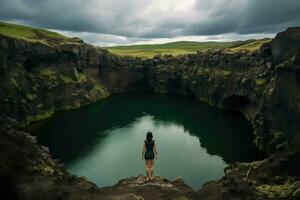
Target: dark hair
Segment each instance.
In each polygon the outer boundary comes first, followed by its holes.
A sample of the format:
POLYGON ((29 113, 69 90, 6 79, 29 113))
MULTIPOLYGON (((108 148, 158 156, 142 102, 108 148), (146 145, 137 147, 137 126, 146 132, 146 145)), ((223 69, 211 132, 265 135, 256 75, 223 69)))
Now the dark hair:
POLYGON ((153 137, 153 136, 152 132, 148 131, 147 134, 146 139, 147 141, 151 141, 153 137))

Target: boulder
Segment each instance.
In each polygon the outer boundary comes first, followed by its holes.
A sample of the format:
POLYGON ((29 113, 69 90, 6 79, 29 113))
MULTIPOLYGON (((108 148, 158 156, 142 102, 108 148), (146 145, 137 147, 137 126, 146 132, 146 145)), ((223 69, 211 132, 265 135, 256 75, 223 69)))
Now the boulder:
POLYGON ((271 47, 272 54, 274 58, 277 62, 281 62, 290 58, 295 57, 299 64, 300 58, 299 59, 300 53, 300 39, 299 41, 300 35, 300 27, 291 27, 286 30, 286 31, 278 33, 274 39, 272 40, 271 47))

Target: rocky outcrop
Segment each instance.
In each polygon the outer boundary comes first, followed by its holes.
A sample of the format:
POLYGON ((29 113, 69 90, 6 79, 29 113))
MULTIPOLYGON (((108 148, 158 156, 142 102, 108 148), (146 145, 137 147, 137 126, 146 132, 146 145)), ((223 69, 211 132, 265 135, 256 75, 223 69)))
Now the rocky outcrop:
POLYGON ((25 126, 32 122, 49 117, 56 111, 73 108, 96 101, 111 94, 129 92, 138 90, 158 92, 170 92, 191 95, 214 106, 238 110, 244 113, 254 127, 255 142, 259 148, 270 153, 283 148, 291 141, 297 146, 300 142, 299 124, 300 120, 299 93, 299 46, 297 38, 299 38, 299 28, 290 28, 286 31, 278 34, 271 44, 264 44, 260 51, 243 51, 234 53, 223 50, 214 50, 176 57, 168 56, 157 56, 152 59, 143 60, 138 58, 122 57, 112 54, 105 50, 80 42, 64 43, 51 46, 41 43, 34 43, 23 40, 6 37, 1 37, 0 50, 1 54, 0 64, 1 96, 0 123, 7 126, 25 126))
POLYGON ((251 122, 254 128, 255 142, 259 148, 270 154, 287 146, 289 141, 294 145, 298 145, 300 136, 299 129, 300 120, 299 93, 300 81, 299 83, 300 66, 298 61, 299 49, 298 41, 300 30, 299 28, 290 28, 286 31, 278 34, 271 44, 264 44, 260 50, 252 52, 246 51, 232 53, 225 50, 213 50, 206 52, 200 52, 194 54, 175 57, 169 56, 157 56, 152 59, 143 60, 132 58, 123 58, 112 55, 108 55, 104 58, 105 62, 100 65, 100 81, 107 88, 110 93, 115 93, 128 92, 140 89, 164 93, 179 93, 193 96, 214 106, 218 107, 238 110, 242 112, 251 122))
POLYGON ((48 148, 36 144, 36 138, 26 133, 19 131, 5 131, 1 130, 0 139, 0 158, 2 161, 0 167, 0 189, 1 199, 7 199, 38 200, 42 199, 49 200, 57 199, 72 200, 92 199, 115 200, 119 200, 168 199, 186 199, 193 194, 193 190, 188 186, 179 178, 173 181, 170 181, 161 177, 157 177, 152 181, 146 181, 145 176, 139 176, 121 180, 115 186, 103 188, 99 188, 94 184, 83 178, 79 178, 67 173, 63 165, 60 161, 51 159, 48 148))
POLYGON ((106 50, 88 45, 77 39, 53 45, 48 43, 34 42, 0 35, 0 104, 0 125, 1 129, 0 140, 1 145, 0 184, 10 199, 122 199, 272 199, 297 199, 299 195, 299 170, 300 118, 300 90, 299 28, 290 28, 286 31, 278 34, 272 42, 263 45, 259 51, 228 52, 223 50, 214 50, 176 57, 168 56, 157 56, 152 59, 143 59, 113 55, 106 50), (60 162, 52 160, 47 149, 35 144, 35 139, 28 134, 13 130, 17 126, 25 126, 32 122, 47 118, 57 111, 75 108, 98 100, 113 94, 136 91, 139 90, 164 93, 178 93, 192 96, 219 108, 240 110, 249 120, 254 127, 255 144, 270 155, 265 161, 235 164, 226 169, 224 179, 208 183, 199 191, 193 191, 179 180, 171 182, 158 177, 156 182, 149 184, 143 181, 143 177, 136 177, 120 181, 117 185, 106 188, 98 188, 87 180, 69 175, 60 162), (150 196, 155 190, 156 196, 150 196))
POLYGON ((57 199, 72 200, 92 199, 103 200, 179 200, 209 199, 214 200, 227 199, 248 200, 259 199, 257 200, 276 199, 297 200, 299 196, 300 180, 296 177, 299 177, 299 153, 279 154, 270 157, 264 160, 250 163, 237 163, 225 169, 225 175, 221 180, 208 182, 200 190, 195 191, 185 184, 180 177, 172 181, 166 179, 158 176, 152 181, 146 181, 145 176, 140 176, 128 178, 121 180, 115 185, 103 188, 99 188, 94 184, 82 177, 77 177, 68 173, 65 169, 63 164, 58 160, 52 159, 47 148, 36 144, 36 138, 22 131, 6 130, 0 130, 0 157, 1 161, 0 168, 0 190, 1 198, 9 200, 15 199, 30 200, 38 200, 42 199, 49 200, 57 199), (293 161, 298 159, 298 165, 293 161))
POLYGON ((52 115, 55 111, 68 109, 78 107, 108 96, 107 90, 98 82, 98 66, 102 61, 102 55, 107 51, 82 43, 64 43, 60 45, 51 46, 41 43, 34 43, 19 39, 2 36, 0 39, 0 79, 1 83, 0 88, 0 102, 1 106, 0 111, 0 124, 9 127, 16 126, 25 126, 32 122, 47 118, 52 115))

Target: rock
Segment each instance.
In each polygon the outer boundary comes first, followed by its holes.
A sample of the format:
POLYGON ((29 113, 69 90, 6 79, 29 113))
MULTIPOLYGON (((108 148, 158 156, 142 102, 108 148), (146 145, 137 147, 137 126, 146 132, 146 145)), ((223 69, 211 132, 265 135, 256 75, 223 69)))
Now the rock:
POLYGON ((72 72, 72 76, 73 80, 77 81, 78 79, 79 81, 79 75, 77 69, 78 68, 73 67, 72 70, 73 74, 72 72))
POLYGON ((151 186, 155 186, 163 188, 174 188, 174 187, 171 182, 166 179, 162 177, 156 176, 155 175, 154 180, 150 181, 147 181, 145 176, 139 176, 137 177, 136 177, 120 180, 118 184, 120 184, 123 186, 129 187, 131 188, 140 187, 151 186))
POLYGON ((300 27, 291 27, 287 29, 287 30, 277 34, 275 38, 272 40, 271 47, 273 57, 279 62, 281 62, 287 59, 294 57, 296 57, 298 64, 300 60, 299 55, 300 57, 300 43, 299 39, 300 37, 300 27))
POLYGON ((294 191, 292 197, 295 199, 300 199, 300 187, 294 191))
POLYGON ((272 55, 271 44, 269 43, 265 43, 261 46, 260 50, 260 54, 264 57, 270 57, 272 55))
POLYGON ((80 43, 84 43, 84 42, 81 38, 75 37, 73 37, 72 40, 74 42, 80 43))

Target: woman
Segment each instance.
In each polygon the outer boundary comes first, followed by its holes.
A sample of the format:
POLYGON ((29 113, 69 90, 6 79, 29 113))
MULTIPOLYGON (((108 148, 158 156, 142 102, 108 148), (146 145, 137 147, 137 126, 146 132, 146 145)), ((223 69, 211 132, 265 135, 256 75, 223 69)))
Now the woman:
POLYGON ((146 170, 147 180, 153 180, 153 169, 154 159, 155 155, 157 160, 159 158, 158 155, 156 148, 155 141, 154 143, 152 132, 148 131, 146 136, 146 140, 144 141, 142 153, 142 160, 145 159, 146 163, 146 170), (154 156, 154 152, 155 154, 154 156))

